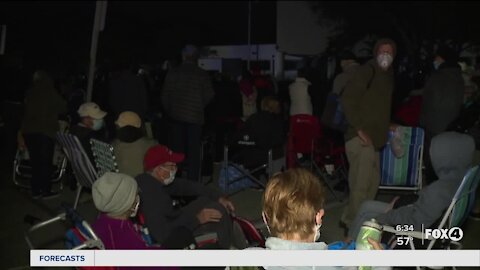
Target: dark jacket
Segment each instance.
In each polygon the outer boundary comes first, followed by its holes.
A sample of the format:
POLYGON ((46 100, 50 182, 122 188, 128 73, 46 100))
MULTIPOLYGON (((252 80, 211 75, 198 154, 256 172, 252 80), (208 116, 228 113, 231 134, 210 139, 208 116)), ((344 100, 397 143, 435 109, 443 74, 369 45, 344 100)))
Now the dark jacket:
POLYGON ((393 71, 391 66, 387 71, 381 70, 374 58, 358 68, 353 77, 346 85, 341 101, 347 121, 349 126, 345 135, 345 142, 357 136, 357 131, 361 129, 369 135, 375 148, 380 149, 386 143, 390 120, 392 94, 394 87, 393 71))
POLYGON ((144 173, 137 176, 136 179, 140 190, 141 208, 145 218, 145 223, 148 228, 151 235, 158 243, 162 244, 165 239, 169 236, 173 229, 183 226, 192 231, 200 225, 196 215, 186 214, 180 209, 173 208, 172 196, 207 196, 213 200, 217 201, 222 194, 199 183, 190 181, 180 178, 176 178, 170 185, 166 186, 161 183, 148 173, 144 173))
POLYGON ((178 67, 173 69, 167 74, 161 96, 163 107, 169 116, 175 120, 193 124, 203 125, 204 121, 204 109, 208 103, 212 100, 214 93, 212 86, 211 79, 206 72, 192 63, 187 62, 178 67))
POLYGON ((27 92, 25 100, 24 118, 22 124, 22 133, 41 133, 55 139, 55 133, 59 130, 58 115, 66 112, 67 108, 66 101, 62 98, 54 87, 54 83, 52 79, 45 74, 43 74, 42 78, 35 82, 32 88, 27 92))
POLYGON ((420 119, 420 125, 424 127, 426 131, 434 135, 446 130, 449 125, 456 119, 460 112, 463 104, 464 88, 464 82, 461 73, 461 68, 457 65, 448 65, 444 63, 441 65, 439 70, 435 71, 427 81, 424 87, 422 109, 420 119))
POLYGON ((114 114, 115 119, 120 113, 126 111, 132 111, 138 114, 141 118, 145 118, 148 106, 146 85, 143 80, 128 70, 126 71, 120 72, 114 75, 109 84, 109 104, 114 114))

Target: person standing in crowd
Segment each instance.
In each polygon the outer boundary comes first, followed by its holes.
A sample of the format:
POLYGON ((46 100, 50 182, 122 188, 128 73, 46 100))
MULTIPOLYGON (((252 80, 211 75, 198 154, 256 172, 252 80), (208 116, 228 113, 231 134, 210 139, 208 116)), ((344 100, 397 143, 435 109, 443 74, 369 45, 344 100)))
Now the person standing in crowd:
POLYGON ((186 153, 188 170, 187 171, 187 179, 194 181, 200 181, 201 146, 202 128, 204 121, 204 110, 207 105, 214 97, 214 93, 212 83, 208 73, 197 66, 198 50, 194 45, 187 45, 182 52, 183 62, 180 66, 169 71, 166 77, 161 97, 163 106, 166 112, 171 119, 172 123, 170 133, 171 147, 174 151, 186 153))
MULTIPOLYGON (((424 88, 422 106, 420 116, 420 126, 425 129, 425 148, 429 149, 431 139, 436 135, 446 130, 451 123, 457 118, 461 111, 463 105, 464 95, 464 83, 461 71, 461 67, 457 64, 458 57, 454 50, 445 46, 440 46, 436 52, 433 64, 435 69, 427 80, 424 88)), ((431 164, 429 154, 425 155, 426 173, 427 182, 432 181, 436 179, 435 173, 431 164)))
POLYGON ((144 159, 144 173, 136 177, 137 182, 141 190, 140 197, 142 201, 141 209, 145 217, 145 223, 155 241, 162 244, 172 231, 179 227, 185 227, 196 236, 214 232, 218 234, 218 246, 223 249, 229 249, 232 243, 232 237, 233 225, 229 214, 235 210, 233 203, 216 190, 208 188, 199 182, 195 182, 175 177, 178 163, 182 162, 184 158, 183 154, 173 152, 165 146, 157 145, 148 150, 144 159), (183 207, 173 207, 172 196, 197 196, 196 200, 183 207))
POLYGON ((118 63, 116 69, 112 74, 109 84, 109 104, 113 113, 112 120, 117 118, 119 114, 125 111, 132 111, 138 114, 143 120, 146 116, 148 107, 147 90, 144 82, 141 77, 134 74, 129 64, 125 63, 118 63))
POLYGON ((298 70, 297 77, 293 83, 289 87, 289 94, 291 102, 290 107, 290 116, 301 114, 305 114, 312 115, 312 105, 311 100, 308 89, 311 84, 306 78, 306 70, 302 68, 298 70))
POLYGON ((117 127, 116 138, 112 143, 117 161, 119 172, 135 177, 143 172, 143 159, 148 149, 158 143, 155 140, 145 137, 144 130, 142 127, 142 122, 139 116, 134 112, 126 111, 121 113, 115 123, 117 127))
POLYGON ((53 160, 55 136, 57 131, 59 131, 58 115, 66 112, 66 102, 60 95, 54 85, 54 81, 47 72, 38 69, 33 76, 33 87, 27 92, 25 100, 24 117, 19 135, 19 148, 27 148, 29 152, 32 169, 32 177, 31 181, 32 187, 32 198, 37 199, 41 198, 48 199, 59 195, 51 190, 51 180, 53 173, 52 160, 53 160))
POLYGON ((332 92, 338 95, 342 94, 347 84, 353 77, 356 71, 360 65, 356 60, 356 56, 352 52, 348 51, 345 51, 339 55, 339 59, 342 72, 335 77, 333 84, 332 92))
POLYGON ((95 164, 92 150, 91 149, 90 139, 96 139, 102 141, 108 141, 107 137, 105 133, 105 124, 104 119, 107 113, 100 108, 96 103, 92 102, 88 102, 81 105, 77 111, 81 119, 79 123, 70 127, 70 133, 78 138, 91 162, 95 164))
POLYGON ((373 52, 374 58, 358 68, 353 77, 347 84, 341 97, 341 101, 348 124, 347 130, 345 134, 345 144, 347 157, 349 164, 349 185, 350 191, 348 203, 339 223, 344 229, 348 228, 355 217, 362 202, 375 198, 380 181, 379 151, 386 143, 389 129, 392 97, 394 81, 392 64, 396 53, 396 46, 393 40, 387 39, 381 39, 376 42, 373 52))

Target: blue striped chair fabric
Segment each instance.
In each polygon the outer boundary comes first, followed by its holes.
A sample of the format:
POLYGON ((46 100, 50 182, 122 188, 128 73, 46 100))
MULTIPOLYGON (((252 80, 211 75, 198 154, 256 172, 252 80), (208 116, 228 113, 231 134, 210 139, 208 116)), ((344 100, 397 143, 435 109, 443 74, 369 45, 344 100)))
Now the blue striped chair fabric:
POLYGON ((93 183, 98 177, 96 172, 81 144, 76 136, 68 133, 62 133, 58 132, 57 135, 57 140, 62 146, 71 164, 73 171, 78 182, 81 186, 89 188, 91 187, 93 183))
POLYGON ((405 154, 400 158, 396 158, 392 151, 391 140, 393 138, 394 132, 390 131, 387 143, 380 153, 380 157, 381 179, 380 186, 399 187, 410 187, 420 189, 420 183, 419 178, 422 167, 422 160, 424 141, 424 130, 417 127, 403 127, 405 132, 403 144, 405 154))

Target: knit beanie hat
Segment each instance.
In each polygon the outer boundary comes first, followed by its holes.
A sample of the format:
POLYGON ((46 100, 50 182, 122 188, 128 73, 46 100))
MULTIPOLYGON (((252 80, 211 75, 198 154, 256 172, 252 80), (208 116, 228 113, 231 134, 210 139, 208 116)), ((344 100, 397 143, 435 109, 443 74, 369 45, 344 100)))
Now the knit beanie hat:
POLYGON ((92 195, 94 203, 97 209, 112 216, 120 216, 129 210, 134 204, 138 189, 137 182, 131 177, 125 174, 119 173, 107 172, 95 182, 92 187, 92 195))

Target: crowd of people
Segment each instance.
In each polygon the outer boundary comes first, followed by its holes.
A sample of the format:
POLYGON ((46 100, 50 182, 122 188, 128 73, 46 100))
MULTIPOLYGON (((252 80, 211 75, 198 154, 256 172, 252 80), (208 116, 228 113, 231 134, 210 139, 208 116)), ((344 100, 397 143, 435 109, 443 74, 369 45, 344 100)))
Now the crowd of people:
MULTIPOLYGON (((23 115, 17 136, 18 147, 29 150, 32 168, 32 198, 48 199, 59 195, 51 190, 52 158, 60 114, 71 121, 69 132, 77 137, 93 163, 93 156, 90 145, 91 138, 113 144, 120 173, 105 173, 92 186, 93 201, 101 214, 93 225, 106 247, 112 249, 175 248, 186 246, 194 237, 214 231, 218 238, 216 248, 227 249, 234 247, 232 219, 236 207, 225 195, 201 182, 205 155, 201 145, 207 134, 213 136, 210 166, 223 158, 223 145, 231 145, 232 159, 249 167, 264 162, 265 152, 273 148, 284 148, 288 135, 288 117, 301 114, 314 115, 316 100, 312 92, 311 76, 306 68, 299 69, 297 78, 286 88, 289 98, 284 101, 275 82, 255 68, 252 73, 245 69, 239 79, 227 74, 210 74, 196 65, 200 50, 190 44, 182 50, 183 62, 166 73, 160 91, 152 97, 152 84, 145 72, 135 75, 127 65, 119 65, 108 79, 107 101, 86 102, 83 92, 71 90, 63 97, 51 75, 41 70, 34 72, 32 86, 25 94, 23 115), (145 224, 157 246, 148 246, 139 235, 130 219, 140 212, 145 218, 145 224), (174 203, 178 197, 195 197, 186 205, 174 203), (146 134, 146 121, 153 123, 153 137, 146 134), (243 147, 247 139, 254 147, 243 147), (157 104, 158 109, 152 110, 152 104, 157 104)), ((383 224, 414 224, 417 231, 420 224, 433 224, 447 207, 467 169, 479 161, 474 159, 474 151, 480 147, 478 77, 468 76, 468 88, 455 52, 447 47, 440 47, 435 53, 433 70, 421 89, 411 89, 411 95, 396 109, 392 104, 395 82, 394 62, 398 47, 392 39, 379 39, 373 49, 373 58, 361 64, 353 53, 347 51, 338 56, 342 70, 333 81, 332 93, 338 94, 348 126, 342 138, 349 167, 348 177, 349 199, 339 225, 345 230, 346 241, 354 240, 363 221, 374 217, 383 224), (374 201, 380 182, 379 152, 387 142, 389 131, 397 129, 398 125, 420 126, 426 130, 425 159, 427 167, 427 184, 417 198, 405 206, 394 202, 390 204, 374 201)), ((317 243, 325 211, 322 181, 306 170, 290 168, 268 179, 263 199, 263 218, 271 236, 266 243, 267 249, 328 249, 327 243, 317 243)), ((383 249, 379 242, 369 241, 375 249, 383 249)), ((478 206, 471 215, 480 215, 478 206)))

